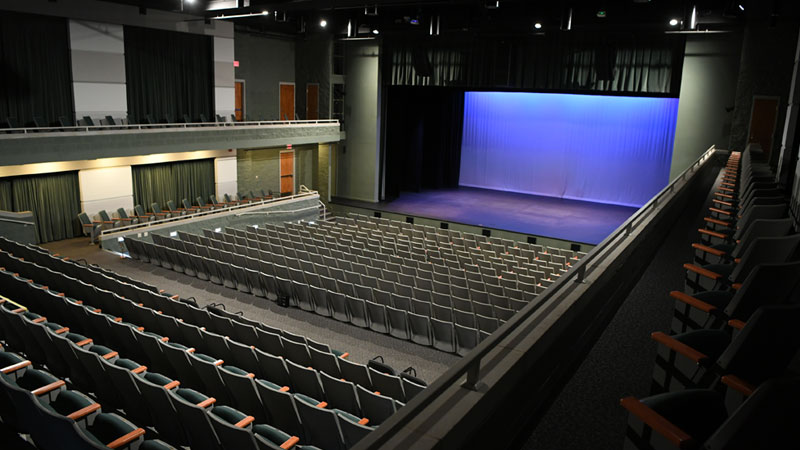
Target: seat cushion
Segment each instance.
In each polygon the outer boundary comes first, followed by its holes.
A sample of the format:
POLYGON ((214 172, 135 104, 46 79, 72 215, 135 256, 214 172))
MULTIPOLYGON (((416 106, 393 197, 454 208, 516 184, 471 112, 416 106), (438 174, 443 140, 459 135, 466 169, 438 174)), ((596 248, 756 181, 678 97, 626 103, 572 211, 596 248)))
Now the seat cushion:
POLYGON ((262 437, 278 445, 282 444, 286 441, 292 437, 288 434, 282 431, 269 425, 263 424, 257 424, 253 426, 253 432, 257 435, 262 437))
POLYGON ((134 361, 126 358, 118 358, 114 363, 115 366, 126 368, 124 369, 132 370, 137 368, 141 365, 134 361))
POLYGON ((246 418, 247 415, 233 408, 226 406, 215 406, 209 413, 228 423, 233 425, 246 418))
POLYGON ((678 392, 660 394, 642 399, 641 402, 649 407, 694 438, 698 442, 703 442, 728 418, 724 403, 724 398, 720 393, 706 389, 690 389, 678 392))
POLYGON ((59 380, 58 378, 44 371, 33 369, 28 369, 23 376, 16 380, 16 384, 22 388, 28 390, 33 390, 53 383, 59 380))
POLYGON ((27 360, 19 355, 15 353, 2 351, 0 354, 0 367, 7 367, 18 363, 27 360))
POLYGON ((114 414, 104 413, 100 413, 95 419, 93 424, 87 428, 93 438, 105 445, 112 442, 122 436, 136 429, 134 425, 118 416, 114 414))
POLYGON ((180 388, 174 393, 188 402, 195 404, 195 405, 204 401, 209 398, 207 396, 192 389, 184 388, 180 388))
POLYGON ((166 385, 172 382, 173 380, 161 374, 154 372, 145 373, 143 378, 148 381, 152 383, 157 385, 162 386, 166 385))
POLYGON ((94 403, 94 401, 84 394, 77 391, 66 390, 59 393, 57 398, 49 403, 41 402, 40 403, 47 408, 61 415, 68 415, 94 403))
POLYGON ((225 365, 221 367, 226 371, 239 375, 245 376, 249 373, 248 372, 234 366, 229 366, 225 365))
POLYGON ((699 330, 695 330, 671 336, 675 339, 707 355, 712 361, 717 359, 728 346, 731 340, 731 335, 723 330, 716 330, 703 329, 699 330))
POLYGON ((711 304, 719 309, 723 309, 728 304, 735 294, 734 292, 724 291, 707 291, 694 294, 692 296, 704 302, 711 304))

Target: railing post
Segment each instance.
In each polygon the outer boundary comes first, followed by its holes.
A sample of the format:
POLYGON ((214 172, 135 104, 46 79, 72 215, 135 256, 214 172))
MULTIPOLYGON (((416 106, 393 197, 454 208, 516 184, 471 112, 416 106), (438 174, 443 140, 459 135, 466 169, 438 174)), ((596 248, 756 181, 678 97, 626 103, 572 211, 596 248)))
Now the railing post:
POLYGON ((578 268, 576 279, 575 282, 578 283, 584 283, 585 277, 586 267, 585 263, 578 268))
POLYGON ((467 389, 471 390, 476 391, 479 380, 480 370, 480 358, 467 369, 466 375, 466 379, 461 386, 467 389))
POLYGON ((632 234, 633 228, 633 221, 630 221, 627 225, 625 229, 626 236, 628 236, 632 234))

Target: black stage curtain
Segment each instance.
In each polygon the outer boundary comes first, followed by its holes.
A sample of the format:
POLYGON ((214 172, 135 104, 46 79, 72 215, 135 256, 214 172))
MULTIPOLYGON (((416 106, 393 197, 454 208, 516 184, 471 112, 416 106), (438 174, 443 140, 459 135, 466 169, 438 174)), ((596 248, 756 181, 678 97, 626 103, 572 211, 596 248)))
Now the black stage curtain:
POLYGON ((393 86, 388 88, 387 107, 385 157, 385 198, 390 199, 398 196, 401 191, 418 191, 426 189, 457 187, 459 179, 461 146, 464 106, 464 93, 462 89, 393 86))
POLYGON ((186 197, 193 205, 195 197, 200 196, 207 202, 209 196, 215 193, 214 159, 204 159, 202 160, 173 162, 169 163, 132 166, 134 200, 135 204, 140 204, 148 211, 152 202, 158 202, 163 210, 167 207, 167 201, 172 200, 176 202, 177 207, 183 207, 181 200, 186 197))
POLYGON ((80 236, 81 229, 77 216, 80 212, 80 195, 78 177, 78 171, 31 176, 24 176, 0 179, 0 209, 17 212, 26 211, 33 211, 38 234, 39 243, 43 243, 80 236))
POLYGON ((678 97, 684 49, 684 37, 647 34, 611 34, 600 36, 576 31, 521 38, 449 38, 410 40, 387 40, 384 45, 383 74, 389 85, 424 86, 460 86, 466 88, 503 88, 545 91, 581 91, 662 94, 678 97))
POLYGON ((67 19, 3 11, 0 15, 0 118, 6 127, 6 118, 10 117, 20 126, 32 126, 34 117, 40 118, 44 125, 52 125, 57 123, 59 116, 72 117, 74 109, 70 52, 67 19))
POLYGON ((193 34, 124 26, 124 39, 128 112, 130 117, 138 123, 144 123, 148 114, 157 122, 164 122, 168 116, 171 121, 182 121, 185 113, 194 121, 199 120, 201 114, 210 119, 214 117, 213 72, 213 37, 193 34))

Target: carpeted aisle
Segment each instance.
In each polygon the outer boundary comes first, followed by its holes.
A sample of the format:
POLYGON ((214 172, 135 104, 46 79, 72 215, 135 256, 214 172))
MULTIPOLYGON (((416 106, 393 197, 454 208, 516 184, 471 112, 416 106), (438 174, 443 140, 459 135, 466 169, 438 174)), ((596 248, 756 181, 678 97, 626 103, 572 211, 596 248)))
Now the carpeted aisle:
POLYGON ((87 244, 87 237, 49 243, 43 246, 52 252, 86 261, 148 283, 185 298, 194 297, 201 306, 213 303, 224 303, 227 311, 236 312, 243 311, 245 317, 262 322, 270 326, 301 334, 320 342, 326 342, 334 349, 350 352, 350 360, 362 363, 377 355, 382 355, 388 364, 400 371, 410 366, 415 368, 418 376, 429 383, 449 368, 460 357, 343 323, 295 308, 283 308, 270 301, 158 267, 103 251, 96 246, 87 244))

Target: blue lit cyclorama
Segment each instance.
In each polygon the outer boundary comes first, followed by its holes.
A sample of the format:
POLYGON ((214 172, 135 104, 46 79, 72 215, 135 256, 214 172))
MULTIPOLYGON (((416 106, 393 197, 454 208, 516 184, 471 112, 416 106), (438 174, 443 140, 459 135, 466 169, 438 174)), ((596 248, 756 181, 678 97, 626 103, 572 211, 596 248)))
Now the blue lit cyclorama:
POLYGON ((678 109, 678 98, 660 98, 533 93, 480 92, 466 92, 460 174, 460 185, 638 207, 646 203, 668 183, 678 109))

